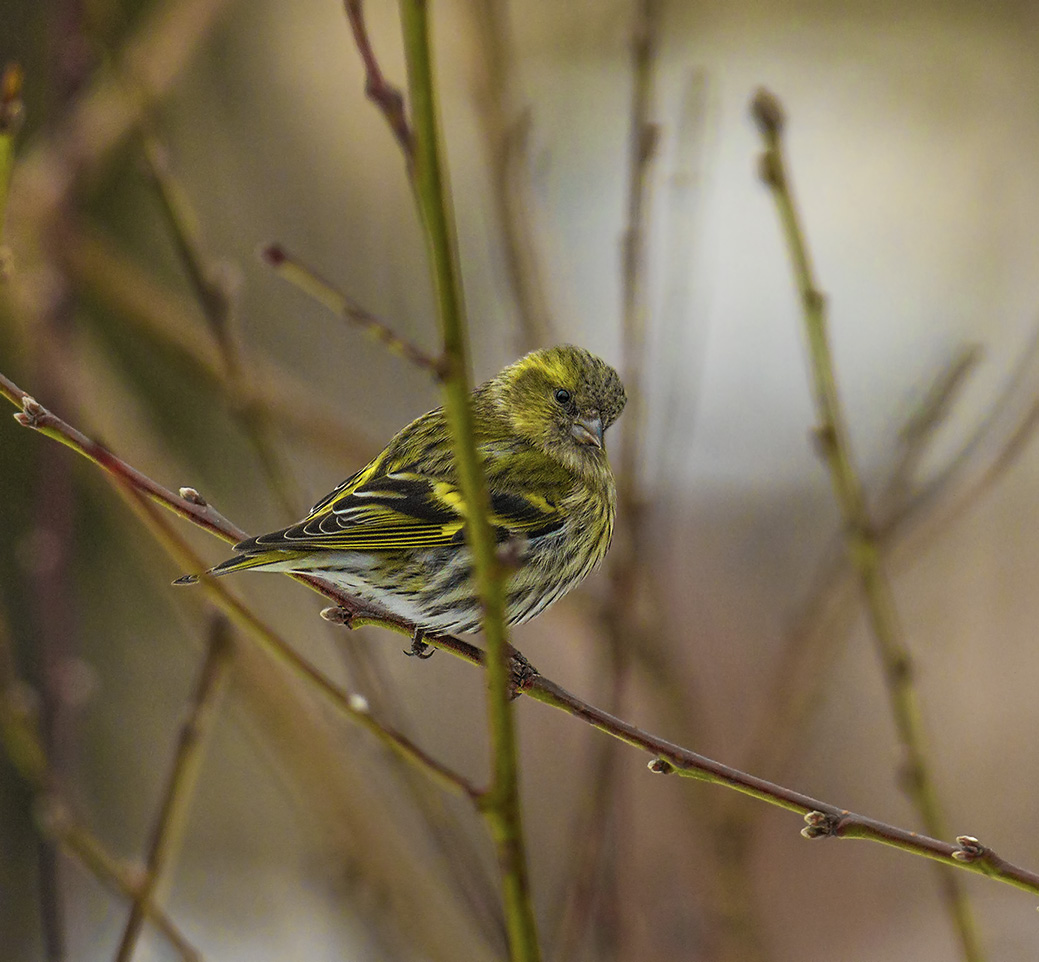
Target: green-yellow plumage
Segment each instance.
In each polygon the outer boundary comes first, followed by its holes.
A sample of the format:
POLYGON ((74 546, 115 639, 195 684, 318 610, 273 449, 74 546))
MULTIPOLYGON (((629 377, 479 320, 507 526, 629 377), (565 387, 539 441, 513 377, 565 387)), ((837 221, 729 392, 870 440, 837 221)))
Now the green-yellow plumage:
MULTIPOLYGON (((603 432, 618 418, 626 401, 617 371, 584 349, 565 345, 526 355, 475 390, 472 399, 477 447, 482 457, 491 501, 491 520, 499 543, 513 542, 518 563, 506 580, 506 617, 510 624, 528 620, 576 585, 604 558, 612 536, 616 490, 603 443, 603 432)), ((209 571, 214 576, 250 568, 317 573, 367 602, 415 624, 424 631, 473 631, 479 629, 481 612, 464 535, 465 504, 459 490, 449 434, 441 408, 425 414, 401 430, 373 461, 342 483, 295 525, 236 544, 236 555, 209 571)))

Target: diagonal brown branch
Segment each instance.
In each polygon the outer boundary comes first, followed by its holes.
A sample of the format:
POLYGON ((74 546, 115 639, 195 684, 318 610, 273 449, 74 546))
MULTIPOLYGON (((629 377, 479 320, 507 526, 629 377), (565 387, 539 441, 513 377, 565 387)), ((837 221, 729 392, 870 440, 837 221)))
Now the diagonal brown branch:
MULTIPOLYGON (((1006 861, 980 844, 952 844, 847 811, 840 807, 727 766, 647 732, 581 700, 535 670, 524 661, 513 659, 513 690, 565 712, 623 742, 655 756, 650 768, 661 773, 673 772, 726 787, 804 816, 819 812, 829 817, 832 831, 820 832, 817 824, 809 835, 868 839, 1007 883, 1039 896, 1039 874, 1006 861)), ((15 415, 21 424, 32 427, 94 461, 116 480, 118 489, 137 505, 165 546, 184 567, 202 563, 156 512, 153 500, 225 539, 226 535, 213 519, 221 517, 210 508, 201 509, 178 497, 107 452, 97 458, 98 445, 46 410, 0 373, 0 394, 18 406, 28 405, 34 413, 15 415)), ((202 584, 231 620, 264 643, 265 650, 304 681, 320 692, 339 713, 362 724, 379 737, 384 730, 368 713, 363 705, 345 695, 230 595, 217 580, 207 579, 202 584)), ((454 790, 477 798, 479 792, 451 772, 441 769, 401 735, 391 731, 388 745, 454 790)), ((486 660, 479 648, 451 636, 430 637, 430 643, 482 668, 486 660)), ((326 585, 310 584, 314 589, 361 613, 365 608, 326 585)), ((409 634, 415 626, 366 614, 356 620, 371 621, 409 634)))

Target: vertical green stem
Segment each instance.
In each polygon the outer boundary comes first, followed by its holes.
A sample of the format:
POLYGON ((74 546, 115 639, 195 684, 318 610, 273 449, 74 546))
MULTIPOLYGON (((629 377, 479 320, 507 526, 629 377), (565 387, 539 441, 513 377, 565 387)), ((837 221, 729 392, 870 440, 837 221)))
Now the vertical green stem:
POLYGON ((510 956, 514 962, 533 962, 540 957, 530 892, 520 812, 516 737, 510 697, 510 676, 504 614, 504 590, 501 570, 488 517, 489 499, 474 434, 465 314, 454 226, 450 209, 447 177, 441 162, 436 101, 433 75, 427 3, 423 0, 401 0, 401 13, 414 143, 411 173, 416 200, 427 243, 444 346, 442 387, 445 413, 452 437, 461 491, 467 506, 467 539, 473 558, 475 576, 484 611, 483 625, 487 648, 488 713, 493 757, 491 783, 480 804, 498 847, 510 956))

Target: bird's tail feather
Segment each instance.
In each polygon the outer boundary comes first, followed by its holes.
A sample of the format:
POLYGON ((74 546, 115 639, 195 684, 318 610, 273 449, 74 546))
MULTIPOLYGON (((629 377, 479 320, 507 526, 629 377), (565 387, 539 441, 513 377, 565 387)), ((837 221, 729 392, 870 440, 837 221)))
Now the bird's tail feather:
POLYGON ((227 574, 252 568, 279 564, 278 570, 285 570, 281 565, 298 559, 304 556, 306 552, 284 551, 266 551, 252 554, 234 556, 207 570, 202 575, 194 574, 185 575, 172 582, 173 585, 185 585, 197 583, 204 576, 219 577, 227 574))

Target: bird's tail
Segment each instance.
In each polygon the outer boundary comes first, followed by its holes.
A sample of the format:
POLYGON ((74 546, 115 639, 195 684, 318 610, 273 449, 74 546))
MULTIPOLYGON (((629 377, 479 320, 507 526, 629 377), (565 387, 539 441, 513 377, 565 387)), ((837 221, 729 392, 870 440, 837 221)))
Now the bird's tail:
POLYGON ((197 583, 203 576, 218 577, 228 574, 257 567, 279 565, 273 570, 286 570, 282 565, 286 562, 290 562, 304 556, 304 552, 269 550, 250 554, 243 554, 232 557, 209 569, 201 574, 189 574, 181 577, 172 582, 173 585, 187 585, 197 583))

